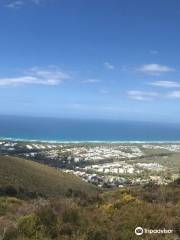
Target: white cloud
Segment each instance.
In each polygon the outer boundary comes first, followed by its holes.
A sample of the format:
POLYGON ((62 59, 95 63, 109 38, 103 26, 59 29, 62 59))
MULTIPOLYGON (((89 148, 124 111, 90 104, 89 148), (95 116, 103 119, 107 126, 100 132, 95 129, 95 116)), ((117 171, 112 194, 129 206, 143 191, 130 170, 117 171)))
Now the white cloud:
POLYGON ((180 91, 173 91, 168 93, 160 94, 156 92, 147 92, 143 91, 131 90, 132 91, 128 91, 127 94, 130 99, 141 101, 148 101, 153 100, 157 98, 166 99, 180 99, 180 91))
POLYGON ((102 94, 108 94, 109 92, 109 91, 105 89, 101 89, 100 92, 102 94))
MULTIPOLYGON (((20 8, 28 2, 28 1, 24 0, 9 0, 9 3, 5 5, 5 6, 9 8, 16 9, 20 8)), ((43 1, 41 0, 29 0, 29 2, 30 2, 34 4, 38 5, 43 1)))
POLYGON ((34 67, 25 72, 25 73, 15 77, 1 77, 0 80, 0 86, 8 86, 27 85, 57 85, 64 81, 64 80, 72 78, 70 76, 70 75, 64 72, 60 69, 57 67, 48 67, 46 68, 34 67))
POLYGON ((41 3, 41 0, 30 0, 34 3, 37 4, 37 5, 41 3))
POLYGON ((153 75, 158 75, 162 73, 173 72, 176 70, 172 68, 167 66, 153 63, 154 64, 146 64, 140 67, 141 68, 136 68, 138 69, 136 70, 146 74, 153 75))
POLYGON ((155 81, 150 83, 148 84, 150 85, 164 88, 179 88, 180 87, 180 83, 173 81, 155 81))
POLYGON ((150 50, 150 54, 155 55, 159 54, 160 53, 156 50, 150 50))
POLYGON ((16 8, 20 8, 24 3, 24 1, 20 0, 16 0, 18 1, 12 1, 7 4, 6 3, 6 7, 16 9, 16 8))
POLYGON ((101 81, 99 79, 95 79, 93 78, 91 79, 84 80, 81 82, 86 83, 96 83, 101 81))
POLYGON ((155 92, 148 92, 133 90, 127 92, 128 97, 134 100, 145 101, 153 100, 154 98, 158 97, 158 94, 155 92))
POLYGON ((180 98, 180 91, 174 91, 170 93, 167 95, 167 97, 172 98, 180 98))
POLYGON ((108 62, 105 62, 104 64, 106 68, 111 70, 115 69, 115 66, 108 62))

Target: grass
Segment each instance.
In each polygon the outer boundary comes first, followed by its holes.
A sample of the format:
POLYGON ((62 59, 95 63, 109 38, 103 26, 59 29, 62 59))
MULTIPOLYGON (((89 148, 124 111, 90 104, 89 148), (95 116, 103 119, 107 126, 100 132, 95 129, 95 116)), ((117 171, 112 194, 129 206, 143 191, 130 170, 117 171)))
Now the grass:
POLYGON ((96 188, 92 185, 84 182, 79 178, 71 174, 64 173, 60 170, 41 164, 32 161, 14 157, 4 156, 0 156, 0 188, 8 186, 12 186, 16 189, 23 189, 28 192, 36 192, 43 195, 47 196, 60 195, 65 195, 70 188, 73 191, 82 191, 88 194, 96 194, 96 188))

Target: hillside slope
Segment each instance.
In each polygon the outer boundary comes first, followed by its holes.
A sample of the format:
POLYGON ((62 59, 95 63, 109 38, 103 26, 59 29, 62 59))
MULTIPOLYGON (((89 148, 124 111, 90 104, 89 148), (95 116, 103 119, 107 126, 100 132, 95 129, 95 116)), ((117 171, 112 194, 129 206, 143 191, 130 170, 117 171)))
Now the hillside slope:
POLYGON ((7 186, 12 186, 16 189, 23 189, 27 192, 36 192, 36 193, 48 196, 54 195, 58 195, 58 194, 62 195, 66 194, 69 189, 71 189, 74 191, 82 191, 90 195, 96 193, 96 188, 89 184, 84 182, 79 178, 71 174, 64 173, 60 170, 46 166, 46 165, 41 164, 31 161, 19 158, 6 156, 0 156, 0 188, 3 188, 7 186))

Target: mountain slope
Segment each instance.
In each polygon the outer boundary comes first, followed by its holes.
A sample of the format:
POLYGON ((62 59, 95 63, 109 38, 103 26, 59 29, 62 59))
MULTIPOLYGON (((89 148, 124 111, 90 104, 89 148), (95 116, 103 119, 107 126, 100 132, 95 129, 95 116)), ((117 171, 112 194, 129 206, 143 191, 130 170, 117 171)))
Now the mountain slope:
POLYGON ((79 178, 71 174, 64 173, 60 170, 46 166, 46 165, 41 164, 31 161, 19 158, 6 156, 0 156, 0 189, 8 186, 12 186, 16 189, 23 189, 27 192, 36 192, 36 193, 48 196, 57 195, 63 195, 67 193, 70 188, 73 191, 81 191, 87 193, 88 195, 92 195, 96 194, 96 188, 89 184, 84 182, 79 178))

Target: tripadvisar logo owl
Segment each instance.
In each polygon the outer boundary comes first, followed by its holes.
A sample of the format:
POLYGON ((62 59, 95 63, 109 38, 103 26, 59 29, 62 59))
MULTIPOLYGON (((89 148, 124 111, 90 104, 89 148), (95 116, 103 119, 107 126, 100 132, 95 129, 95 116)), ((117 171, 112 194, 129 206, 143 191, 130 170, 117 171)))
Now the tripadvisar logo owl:
POLYGON ((137 227, 135 230, 135 234, 139 236, 143 234, 143 232, 144 232, 142 227, 137 227))

